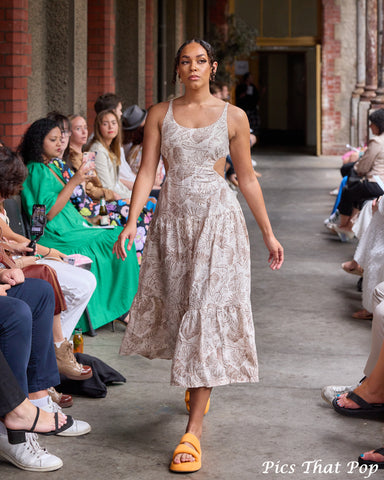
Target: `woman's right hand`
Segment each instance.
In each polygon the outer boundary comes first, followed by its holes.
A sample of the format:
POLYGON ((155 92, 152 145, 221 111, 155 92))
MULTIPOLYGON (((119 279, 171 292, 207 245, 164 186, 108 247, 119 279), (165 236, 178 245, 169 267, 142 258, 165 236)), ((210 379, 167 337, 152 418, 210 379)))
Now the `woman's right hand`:
POLYGON ((136 236, 137 230, 136 223, 131 225, 128 222, 126 226, 120 234, 117 241, 115 243, 113 249, 113 253, 115 253, 118 259, 120 258, 124 261, 127 255, 125 248, 125 243, 128 239, 127 250, 130 251, 132 247, 134 239, 136 236))
POLYGON ((92 164, 86 161, 83 161, 79 168, 76 172, 74 176, 71 177, 76 179, 77 184, 81 184, 83 182, 92 175, 89 175, 89 172, 95 168, 92 164))

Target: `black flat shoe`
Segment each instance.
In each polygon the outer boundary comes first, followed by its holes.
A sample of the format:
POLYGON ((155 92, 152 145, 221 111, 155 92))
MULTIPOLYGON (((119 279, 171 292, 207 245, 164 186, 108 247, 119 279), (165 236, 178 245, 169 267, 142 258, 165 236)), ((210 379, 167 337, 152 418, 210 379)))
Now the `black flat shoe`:
POLYGON ((73 425, 73 419, 69 414, 67 417, 67 422, 63 426, 59 427, 58 424, 58 417, 59 413, 55 411, 55 430, 47 432, 40 432, 34 431, 39 418, 40 410, 37 406, 37 411, 34 422, 30 430, 23 430, 25 429, 18 430, 8 429, 7 427, 8 440, 10 444, 15 444, 24 443, 26 440, 25 433, 35 433, 46 436, 55 435, 59 433, 63 432, 69 428, 73 425))

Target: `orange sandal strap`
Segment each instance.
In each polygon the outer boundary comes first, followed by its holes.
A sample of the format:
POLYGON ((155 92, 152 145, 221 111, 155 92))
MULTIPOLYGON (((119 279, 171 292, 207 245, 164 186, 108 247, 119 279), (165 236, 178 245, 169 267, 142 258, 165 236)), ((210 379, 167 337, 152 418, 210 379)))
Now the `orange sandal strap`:
POLYGON ((196 452, 200 455, 201 455, 201 448, 200 443, 197 437, 194 435, 190 433, 185 433, 187 434, 184 434, 180 441, 179 447, 180 446, 185 446, 189 449, 191 447, 186 446, 184 442, 190 443, 194 448, 196 450, 193 455, 196 458, 195 456, 196 452))
POLYGON ((176 448, 173 454, 173 458, 170 467, 169 467, 171 471, 179 473, 191 473, 196 471, 201 468, 201 450, 200 443, 196 436, 187 432, 180 440, 180 444, 176 448), (176 465, 173 461, 176 455, 183 454, 188 454, 194 457, 195 461, 189 462, 183 462, 176 465), (187 442, 193 446, 193 448, 188 445, 182 442, 187 442))

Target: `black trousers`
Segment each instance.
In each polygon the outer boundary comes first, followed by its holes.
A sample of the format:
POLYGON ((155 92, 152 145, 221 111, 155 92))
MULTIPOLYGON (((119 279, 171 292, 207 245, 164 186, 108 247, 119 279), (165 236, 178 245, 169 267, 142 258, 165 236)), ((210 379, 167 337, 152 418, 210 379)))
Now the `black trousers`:
POLYGON ((373 199, 383 195, 383 191, 377 183, 364 180, 362 181, 358 181, 349 186, 347 185, 343 188, 341 197, 340 202, 338 208, 340 214, 348 216, 352 215, 353 208, 361 208, 361 206, 364 201, 373 199))
POLYGON ((23 402, 26 398, 26 396, 21 389, 6 360, 2 352, 0 350, 0 417, 3 417, 23 402))

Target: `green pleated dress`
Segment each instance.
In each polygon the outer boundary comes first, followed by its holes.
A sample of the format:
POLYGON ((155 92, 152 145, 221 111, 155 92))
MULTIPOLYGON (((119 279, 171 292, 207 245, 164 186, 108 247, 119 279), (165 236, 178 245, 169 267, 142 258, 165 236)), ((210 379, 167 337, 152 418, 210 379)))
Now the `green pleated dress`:
MULTIPOLYGON (((112 230, 92 227, 78 212, 69 200, 64 208, 46 225, 44 234, 39 243, 47 247, 55 248, 66 254, 80 253, 89 257, 93 260, 91 271, 97 279, 97 287, 88 304, 88 309, 93 327, 97 328, 108 323, 127 312, 137 291, 139 270, 135 249, 133 245, 124 262, 112 254, 112 248, 122 228, 117 226, 112 230)), ((23 207, 28 214, 32 214, 33 204, 45 204, 47 214, 56 201, 58 195, 64 186, 52 172, 50 168, 62 179, 61 173, 54 165, 49 167, 41 163, 32 163, 28 165, 29 174, 24 183, 21 194, 23 207)), ((88 325, 83 315, 78 324, 84 331, 88 331, 88 325)))

